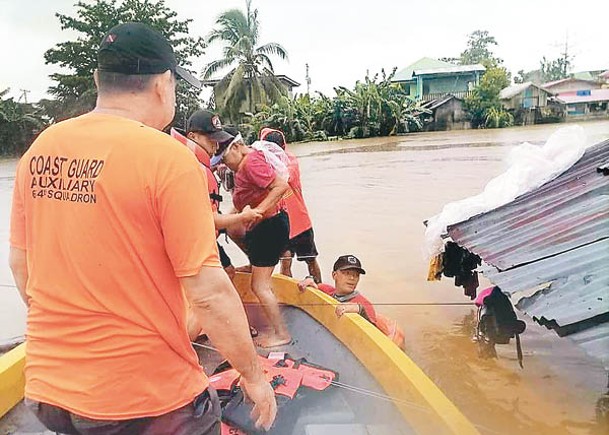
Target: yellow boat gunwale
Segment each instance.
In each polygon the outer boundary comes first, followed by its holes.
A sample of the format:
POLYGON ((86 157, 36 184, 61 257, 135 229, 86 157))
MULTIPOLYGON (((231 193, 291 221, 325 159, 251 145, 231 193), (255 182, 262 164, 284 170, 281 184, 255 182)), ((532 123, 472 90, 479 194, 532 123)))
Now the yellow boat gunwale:
MULTIPOLYGON (((300 308, 320 323, 348 348, 372 375, 389 396, 398 399, 394 403, 407 422, 419 433, 435 433, 480 434, 476 428, 417 365, 387 337, 375 327, 359 315, 348 314, 338 319, 333 309, 337 302, 319 290, 309 289, 304 292, 298 291, 295 280, 276 274, 273 278, 273 287, 279 303, 300 308), (423 412, 409 404, 413 402, 428 408, 430 412, 423 412)), ((23 399, 25 382, 24 370, 25 364, 25 342, 0 357, 0 418, 23 399)), ((235 284, 245 304, 254 304, 258 302, 250 289, 249 274, 237 274, 235 284)))

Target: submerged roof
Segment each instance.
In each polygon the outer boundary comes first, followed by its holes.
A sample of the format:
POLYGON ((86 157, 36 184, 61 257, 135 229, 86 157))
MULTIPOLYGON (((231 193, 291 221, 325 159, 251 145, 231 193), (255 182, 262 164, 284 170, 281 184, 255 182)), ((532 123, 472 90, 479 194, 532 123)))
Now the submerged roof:
POLYGON ((515 306, 530 315, 539 323, 553 329, 560 335, 569 335, 590 353, 602 359, 609 368, 609 204, 609 177, 597 169, 609 163, 609 139, 587 150, 581 159, 565 172, 551 181, 503 206, 448 227, 448 233, 456 242, 482 258, 489 267, 483 272, 488 279, 510 295, 515 306))
POLYGON ((443 74, 452 74, 477 71, 485 71, 485 67, 479 64, 471 65, 457 65, 447 62, 431 58, 425 57, 420 59, 416 62, 397 72, 393 77, 392 82, 411 81, 416 75, 443 74))
POLYGON ((550 94, 552 94, 550 91, 529 81, 530 82, 525 82, 520 84, 516 84, 505 88, 501 90, 499 95, 500 99, 510 99, 515 96, 526 90, 526 89, 530 87, 534 87, 539 89, 550 94))

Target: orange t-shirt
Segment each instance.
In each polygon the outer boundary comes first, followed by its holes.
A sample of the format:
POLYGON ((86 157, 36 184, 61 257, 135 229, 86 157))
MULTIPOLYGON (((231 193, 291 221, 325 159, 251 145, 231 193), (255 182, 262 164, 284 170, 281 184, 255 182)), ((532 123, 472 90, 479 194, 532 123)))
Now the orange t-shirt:
POLYGON ((17 169, 12 208, 10 242, 13 247, 26 250, 28 271, 27 294, 30 299, 27 324, 26 369, 26 397, 58 406, 83 416, 96 419, 125 419, 161 415, 191 402, 209 384, 187 335, 185 297, 178 278, 197 274, 203 266, 220 267, 210 203, 207 199, 207 180, 191 152, 169 136, 135 121, 111 115, 91 113, 52 126, 42 133, 22 158, 17 169))
POLYGON ((286 193, 283 198, 285 202, 290 224, 290 231, 289 238, 291 239, 312 228, 311 220, 303 197, 299 165, 295 156, 286 149, 285 151, 289 160, 288 171, 289 169, 289 184, 290 188, 286 193))

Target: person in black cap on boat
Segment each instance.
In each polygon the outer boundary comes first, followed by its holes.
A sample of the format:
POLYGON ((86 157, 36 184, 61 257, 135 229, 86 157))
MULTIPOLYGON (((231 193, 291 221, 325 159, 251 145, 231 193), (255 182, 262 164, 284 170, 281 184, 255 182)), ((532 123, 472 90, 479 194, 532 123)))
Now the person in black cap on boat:
POLYGON ((220 406, 187 335, 186 300, 219 352, 241 373, 240 387, 255 405, 252 413, 258 427, 270 428, 276 413, 275 395, 259 365, 240 298, 219 262, 210 202, 200 200, 208 194, 205 176, 188 150, 162 131, 174 118, 176 76, 196 86, 200 83, 178 64, 168 39, 143 23, 126 23, 115 26, 103 37, 98 54, 98 67, 94 76, 99 95, 93 112, 51 126, 38 137, 18 164, 12 206, 9 262, 17 287, 28 308, 25 403, 51 431, 69 434, 160 435, 220 434, 220 406))

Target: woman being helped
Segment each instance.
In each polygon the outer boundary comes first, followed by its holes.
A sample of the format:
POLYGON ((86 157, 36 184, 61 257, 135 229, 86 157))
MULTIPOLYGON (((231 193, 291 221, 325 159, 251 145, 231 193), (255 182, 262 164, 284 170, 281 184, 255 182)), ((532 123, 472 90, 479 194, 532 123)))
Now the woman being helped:
POLYGON ((247 146, 239 134, 230 142, 226 142, 220 145, 211 163, 213 167, 222 162, 235 173, 232 197, 235 208, 239 213, 248 206, 260 213, 262 217, 246 226, 243 246, 252 266, 251 288, 259 300, 272 328, 269 335, 259 337, 256 344, 266 348, 288 344, 292 341, 290 334, 283 320, 276 297, 273 292, 271 279, 274 268, 279 261, 281 253, 285 251, 289 237, 289 221, 282 198, 289 187, 287 181, 276 174, 275 169, 268 163, 264 153, 247 146))

